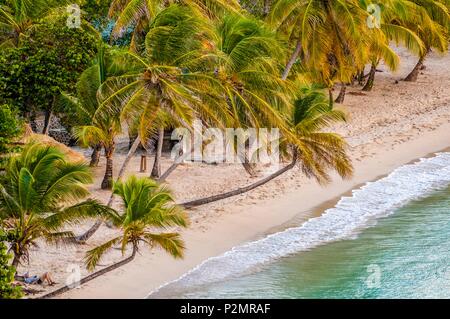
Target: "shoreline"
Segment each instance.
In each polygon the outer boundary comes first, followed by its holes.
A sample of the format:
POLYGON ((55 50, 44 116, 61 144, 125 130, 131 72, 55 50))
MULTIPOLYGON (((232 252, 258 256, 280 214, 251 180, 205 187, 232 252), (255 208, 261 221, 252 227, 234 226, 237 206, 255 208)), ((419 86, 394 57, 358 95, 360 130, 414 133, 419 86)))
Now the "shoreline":
POLYGON ((125 266, 94 281, 60 296, 60 298, 145 298, 153 291, 165 284, 175 280, 207 259, 222 254, 236 246, 259 239, 278 228, 278 231, 294 218, 298 224, 320 214, 334 202, 350 191, 367 182, 379 179, 392 171, 396 168, 430 155, 444 151, 450 147, 450 122, 440 126, 431 132, 427 132, 416 138, 395 146, 393 150, 389 150, 388 157, 381 146, 378 153, 362 162, 355 162, 355 175, 350 181, 335 181, 326 187, 322 187, 310 181, 299 190, 286 193, 274 200, 264 201, 248 210, 239 212, 238 216, 232 213, 225 215, 206 231, 200 233, 194 229, 188 229, 182 233, 188 247, 185 259, 180 261, 175 261, 159 252, 144 255, 137 258, 134 263, 125 266), (298 198, 308 198, 308 202, 298 206, 298 198), (263 213, 265 217, 258 219, 258 223, 253 222, 263 213))
MULTIPOLYGON (((166 283, 175 280, 211 257, 220 255, 236 246, 262 238, 269 234, 283 230, 293 223, 297 226, 311 218, 321 215, 325 209, 333 207, 342 196, 370 181, 377 180, 403 165, 450 147, 450 55, 442 56, 431 54, 427 60, 427 67, 421 74, 417 82, 411 83, 400 81, 416 63, 417 58, 399 49, 399 54, 402 58, 401 70, 393 74, 381 65, 382 72, 378 73, 373 91, 361 94, 359 86, 349 86, 345 104, 335 106, 348 112, 349 118, 347 122, 335 125, 329 129, 343 136, 349 144, 349 151, 356 171, 353 179, 342 181, 332 174, 333 182, 323 187, 303 176, 300 169, 295 168, 267 184, 245 194, 192 209, 188 211, 191 221, 190 228, 180 231, 187 247, 184 260, 175 260, 160 251, 143 249, 133 262, 100 277, 78 288, 61 295, 56 298, 144 298, 152 291, 166 283)), ((198 163, 180 165, 167 180, 168 187, 172 189, 177 203, 217 194, 253 183, 255 179, 248 176, 241 165, 210 165, 198 163)), ((85 252, 116 236, 119 232, 103 225, 86 244, 61 248, 41 242, 40 246, 31 250, 30 264, 20 267, 19 273, 29 272, 35 274, 50 272, 59 284, 52 288, 43 285, 41 295, 63 285, 71 274, 69 270, 79 266, 82 278, 88 274, 83 264, 85 252)), ((105 158, 101 157, 99 167, 93 169, 94 181, 90 188, 92 197, 107 203, 111 192, 100 190, 100 184, 104 174, 105 158)), ((127 151, 128 140, 125 134, 120 138, 114 160, 114 175, 118 171, 127 151)), ((125 175, 148 177, 149 173, 140 173, 140 156, 136 155, 131 161, 125 175)), ((114 250, 103 258, 97 270, 123 259, 129 252, 122 256, 119 250, 114 250)), ((77 234, 81 234, 92 225, 93 221, 87 221, 72 229, 77 234)), ((162 167, 163 172, 171 163, 166 154, 163 158, 162 167)), ((257 169, 260 178, 267 174, 267 168, 260 165, 257 169)), ((81 151, 87 159, 90 155, 89 150, 81 151)), ((117 200, 114 207, 120 211, 120 204, 117 200)), ((151 165, 154 158, 148 156, 151 165)), ((79 148, 71 149, 80 152, 79 148)))

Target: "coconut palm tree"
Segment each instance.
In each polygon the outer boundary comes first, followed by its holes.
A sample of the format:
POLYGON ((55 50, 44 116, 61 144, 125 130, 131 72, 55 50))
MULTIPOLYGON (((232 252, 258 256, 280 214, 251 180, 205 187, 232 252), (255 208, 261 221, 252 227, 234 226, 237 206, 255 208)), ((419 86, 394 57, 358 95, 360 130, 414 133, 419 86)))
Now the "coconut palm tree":
POLYGON ((145 37, 145 31, 149 26, 153 18, 162 10, 173 4, 177 4, 186 5, 200 12, 206 17, 213 17, 224 12, 237 11, 239 8, 239 2, 236 0, 113 0, 110 7, 109 16, 116 19, 116 23, 113 32, 113 37, 120 37, 126 29, 132 26, 135 27, 132 42, 132 48, 136 48, 139 44, 139 39, 145 37))
MULTIPOLYGON (((139 137, 144 140, 164 127, 160 120, 162 114, 173 123, 189 127, 194 118, 199 117, 207 122, 226 127, 224 123, 231 123, 231 115, 222 96, 219 92, 218 79, 203 71, 205 64, 203 57, 209 53, 208 43, 202 34, 206 31, 205 26, 201 19, 195 12, 186 6, 172 5, 159 13, 154 19, 146 36, 144 53, 140 55, 129 52, 129 56, 137 65, 137 72, 115 77, 105 82, 100 92, 103 100, 103 105, 96 113, 112 113, 121 114, 124 121, 130 118, 139 118, 139 137)), ((163 143, 161 138, 158 143, 163 143)))
MULTIPOLYGON (((187 216, 180 207, 175 205, 170 191, 166 188, 159 185, 153 180, 146 178, 139 178, 131 176, 124 182, 116 182, 112 191, 122 199, 124 210, 123 214, 110 211, 108 218, 114 226, 120 229, 120 235, 87 252, 84 260, 88 270, 93 271, 106 253, 120 246, 123 256, 130 247, 131 253, 127 258, 88 275, 80 280, 79 284, 84 284, 104 274, 120 267, 134 260, 141 247, 145 246, 150 249, 160 248, 175 258, 182 258, 184 253, 185 245, 178 232, 161 232, 157 229, 164 230, 175 227, 187 227, 189 223, 187 216)), ((44 296, 43 298, 50 298, 70 290, 73 286, 65 286, 44 296)))
POLYGON ((448 30, 450 23, 450 16, 448 7, 449 1, 433 0, 414 0, 410 1, 410 4, 414 9, 420 22, 419 24, 407 21, 406 25, 409 29, 413 30, 423 42, 424 46, 424 50, 419 55, 419 60, 413 69, 404 80, 413 82, 417 80, 418 75, 424 64, 427 55, 434 49, 439 52, 443 53, 448 51, 448 40, 449 42, 448 30))
POLYGON ((10 248, 14 255, 13 264, 16 268, 20 262, 28 260, 30 247, 36 247, 40 238, 52 243, 74 243, 74 235, 72 231, 61 230, 63 226, 77 224, 86 218, 104 216, 112 211, 95 200, 90 199, 84 200, 89 194, 86 186, 92 182, 92 177, 88 166, 82 163, 74 163, 68 162, 66 157, 55 147, 32 143, 25 146, 20 155, 11 159, 6 169, 5 175, 1 177, 0 188, 0 215, 1 227, 11 235, 10 248))
POLYGON ((212 59, 214 76, 218 79, 227 98, 235 121, 235 125, 256 127, 266 127, 270 125, 274 127, 283 127, 284 120, 279 115, 289 104, 289 94, 293 92, 285 82, 280 80, 279 75, 280 66, 277 61, 283 57, 285 53, 281 43, 275 33, 266 28, 263 23, 253 18, 234 14, 226 16, 217 23, 212 43, 216 50, 212 59))
POLYGON ((351 82, 358 69, 362 69, 368 59, 368 53, 364 29, 367 29, 366 21, 368 14, 365 9, 361 9, 357 0, 345 1, 332 1, 328 0, 316 1, 276 0, 272 6, 272 10, 268 18, 269 23, 285 34, 289 40, 293 52, 286 65, 282 78, 286 79, 300 56, 302 59, 300 69, 312 83, 320 83, 329 88, 330 102, 332 101, 332 88, 337 81, 344 84, 351 82))
MULTIPOLYGON (((115 226, 121 229, 120 235, 93 249, 87 252, 85 260, 87 268, 92 271, 96 266, 104 254, 115 246, 120 246, 123 254, 125 254, 127 248, 131 246, 131 253, 130 257, 126 259, 126 263, 132 261, 139 250, 141 244, 145 245, 151 249, 156 248, 161 248, 175 258, 182 258, 185 246, 178 232, 158 232, 157 229, 167 229, 175 226, 184 227, 188 227, 188 220, 187 216, 180 207, 174 205, 172 193, 166 188, 160 186, 154 181, 147 178, 138 178, 132 175, 124 182, 117 182, 114 186, 113 192, 122 199, 124 207, 124 214, 111 213, 109 218, 115 226)), ((103 273, 110 271, 125 264, 122 262, 106 268, 101 271, 103 273)))
POLYGON ((100 44, 99 49, 95 63, 89 68, 83 72, 77 84, 77 98, 70 97, 67 94, 63 95, 62 103, 70 104, 75 109, 80 122, 86 124, 74 127, 74 134, 79 141, 84 146, 90 146, 94 149, 91 161, 92 166, 96 166, 99 160, 101 147, 105 150, 106 164, 105 174, 101 186, 102 189, 109 189, 112 187, 113 175, 113 159, 115 148, 115 138, 122 130, 120 119, 120 114, 104 112, 97 112, 101 103, 98 98, 97 92, 102 85, 109 77, 115 76, 126 73, 122 58, 124 54, 119 50, 107 50, 104 44, 100 44))
MULTIPOLYGON (((187 6, 172 5, 157 14, 153 20, 145 40, 145 51, 141 54, 128 52, 129 59, 125 62, 131 71, 124 75, 107 79, 100 88, 98 96, 102 103, 95 113, 101 118, 113 115, 121 123, 138 121, 138 136, 129 151, 118 174, 118 180, 122 177, 128 164, 141 141, 145 141, 159 130, 165 127, 167 117, 174 126, 180 126, 192 128, 192 120, 199 117, 207 124, 212 124, 216 127, 231 127, 232 117, 222 93, 219 83, 216 78, 204 72, 205 64, 205 58, 210 52, 209 42, 204 37, 209 32, 199 13, 187 6)), ((79 241, 85 241, 91 237, 101 225, 101 221, 97 221, 86 233, 79 237, 79 241)), ((155 159, 155 165, 161 164, 161 160, 155 159)), ((155 156, 161 156, 161 152, 157 152, 155 156)), ((109 204, 114 200, 112 195, 109 204)), ((162 144, 162 138, 157 142, 162 144)))
POLYGON ((67 1, 61 0, 56 1, 50 0, 5 0, 3 5, 0 2, 0 47, 18 46, 20 37, 24 35, 33 25, 48 14, 51 8, 62 5, 67 1))
MULTIPOLYGON (((211 39, 211 47, 214 48, 208 56, 210 68, 210 76, 214 77, 220 84, 220 88, 227 102, 234 121, 232 128, 251 128, 276 127, 283 131, 287 131, 286 121, 282 114, 288 112, 291 104, 292 88, 289 82, 281 80, 279 76, 281 67, 278 62, 285 54, 282 43, 275 33, 267 28, 262 22, 254 18, 235 14, 228 14, 216 23, 214 27, 214 34, 211 39)), ((246 149, 245 154, 239 154, 245 169, 250 175, 254 175, 248 159, 252 156, 246 149)))
POLYGON ((300 96, 296 101, 291 116, 289 123, 291 130, 291 134, 282 137, 280 144, 281 148, 287 151, 290 149, 291 162, 276 172, 252 184, 231 191, 201 199, 195 200, 182 204, 182 206, 189 208, 202 205, 245 193, 263 185, 280 176, 295 167, 299 167, 304 174, 310 178, 315 178, 319 183, 324 184, 330 181, 329 171, 335 171, 343 178, 347 178, 351 176, 353 172, 351 161, 346 152, 346 143, 342 137, 334 133, 325 132, 324 130, 333 123, 345 120, 345 114, 342 112, 333 108, 323 93, 314 88, 305 87, 301 89, 300 96))

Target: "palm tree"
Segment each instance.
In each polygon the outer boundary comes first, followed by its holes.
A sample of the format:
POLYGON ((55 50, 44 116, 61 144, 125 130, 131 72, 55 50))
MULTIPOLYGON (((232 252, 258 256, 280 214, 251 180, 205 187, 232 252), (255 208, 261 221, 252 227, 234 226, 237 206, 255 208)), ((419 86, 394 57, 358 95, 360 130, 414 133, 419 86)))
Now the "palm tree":
MULTIPOLYGON (((109 218, 115 226, 121 228, 121 235, 87 252, 85 260, 87 268, 92 271, 96 266, 103 255, 117 245, 121 247, 122 253, 125 254, 127 247, 131 247, 132 251, 131 256, 125 260, 129 262, 133 260, 140 247, 140 244, 144 244, 151 249, 157 247, 162 249, 175 258, 183 258, 184 244, 180 237, 180 234, 175 232, 154 232, 159 228, 165 229, 176 226, 184 227, 188 227, 188 220, 187 216, 180 207, 174 205, 172 194, 167 188, 159 186, 156 182, 147 178, 138 178, 132 175, 124 182, 119 182, 114 185, 113 192, 122 199, 125 210, 123 214, 112 213, 109 218)), ((115 264, 106 268, 101 271, 103 273, 108 272, 124 264, 122 261, 120 264, 115 264)))
POLYGON ((105 150, 106 164, 105 174, 101 186, 102 189, 111 189, 113 178, 113 157, 115 149, 115 139, 122 129, 120 121, 120 114, 104 112, 97 112, 101 103, 98 98, 97 92, 105 81, 110 77, 126 73, 123 63, 121 51, 106 50, 104 44, 100 44, 96 61, 92 66, 83 72, 77 84, 77 92, 78 98, 74 98, 67 95, 63 95, 63 103, 71 103, 73 108, 77 111, 79 122, 86 124, 74 127, 74 134, 83 146, 92 146, 94 150, 91 160, 91 165, 96 166, 99 160, 101 147, 105 150))
POLYGON ((66 1, 30 0, 5 0, 4 4, 0 4, 0 47, 16 47, 19 43, 20 37, 24 35, 30 28, 48 13, 50 9, 58 5, 63 5, 66 1))
POLYGON ((418 17, 420 23, 410 22, 407 23, 407 27, 415 32, 423 42, 425 49, 420 53, 418 62, 405 79, 405 81, 415 82, 421 69, 423 67, 426 56, 434 49, 442 53, 447 52, 449 39, 448 34, 448 30, 450 23, 450 16, 448 6, 448 1, 432 0, 426 0, 422 1, 416 0, 410 0, 410 4, 414 9, 418 17))
MULTIPOLYGON (((79 284, 83 284, 124 265, 134 260, 142 244, 150 249, 160 248, 175 258, 183 258, 185 246, 179 232, 159 232, 158 229, 164 229, 176 227, 187 227, 189 223, 187 216, 182 209, 174 204, 172 194, 167 188, 159 186, 155 181, 147 178, 138 178, 132 175, 124 182, 118 182, 114 184, 113 192, 123 200, 124 213, 122 214, 110 211, 108 218, 121 231, 120 235, 87 252, 85 256, 85 263, 88 270, 93 271, 105 254, 118 246, 124 255, 129 247, 131 248, 130 256, 120 261, 91 274, 81 279, 79 284)), ((43 298, 50 298, 70 290, 72 286, 65 286, 44 296, 43 298)))
POLYGON ((172 5, 158 13, 154 19, 145 40, 145 50, 142 55, 129 52, 129 56, 136 64, 137 72, 115 77, 105 82, 100 92, 103 102, 102 106, 96 113, 112 113, 121 114, 123 120, 139 118, 139 138, 145 140, 159 129, 160 133, 164 126, 160 117, 170 118, 170 122, 184 126, 190 126, 194 118, 200 117, 208 122, 225 127, 225 123, 230 123, 231 115, 222 96, 219 92, 217 79, 211 75, 202 71, 205 66, 204 56, 209 54, 208 42, 204 40, 202 33, 207 32, 201 19, 193 10, 186 6, 172 5))
POLYGON ((239 8, 239 2, 236 0, 113 0, 110 7, 109 16, 116 19, 116 23, 113 32, 113 37, 119 37, 130 27, 134 27, 133 37, 131 43, 132 49, 136 49, 139 44, 139 39, 142 38, 152 21, 160 11, 173 4, 177 4, 186 5, 199 11, 206 17, 213 17, 224 12, 237 11, 239 8))
POLYGON ((330 103, 332 102, 332 88, 336 82, 342 83, 342 89, 345 90, 345 84, 350 82, 357 71, 363 68, 368 59, 368 49, 364 31, 367 27, 366 21, 368 14, 365 9, 361 9, 357 0, 345 1, 333 1, 329 0, 311 1, 278 0, 273 3, 268 20, 271 25, 284 33, 289 40, 290 44, 294 51, 288 61, 282 76, 283 80, 287 78, 299 57, 303 57, 300 70, 310 82, 323 84, 329 89, 330 103))
POLYGON ((17 267, 21 261, 28 260, 30 247, 37 246, 40 238, 52 243, 75 243, 73 231, 60 231, 63 226, 76 224, 89 217, 96 217, 111 213, 111 209, 92 199, 83 200, 89 193, 86 186, 92 182, 92 177, 88 166, 82 163, 69 163, 61 152, 54 147, 35 143, 26 145, 19 156, 11 158, 6 170, 6 174, 1 178, 0 187, 0 211, 1 227, 11 234, 10 244, 14 257, 12 264, 17 267))
MULTIPOLYGON (((287 133, 286 120, 282 115, 289 111, 293 94, 291 83, 281 80, 279 76, 281 66, 277 63, 285 54, 282 44, 274 32, 270 31, 263 23, 254 18, 230 13, 217 22, 213 39, 213 47, 217 49, 211 54, 212 58, 213 75, 218 80, 234 119, 233 128, 247 128, 276 127, 287 133)), ((239 154, 242 158, 245 170, 252 174, 247 157, 252 154, 239 154)))
POLYGON ((188 208, 202 205, 245 193, 263 185, 280 176, 293 168, 298 166, 305 175, 310 178, 315 178, 319 183, 323 184, 330 181, 329 171, 335 171, 343 178, 347 178, 351 176, 353 172, 351 161, 346 152, 346 143, 342 137, 334 133, 324 132, 324 129, 333 123, 345 120, 345 115, 340 111, 333 109, 325 95, 314 88, 307 88, 302 88, 300 98, 295 102, 290 121, 291 135, 285 136, 281 139, 280 144, 285 150, 291 149, 291 162, 287 165, 276 172, 252 184, 232 191, 209 197, 184 203, 182 206, 188 208))

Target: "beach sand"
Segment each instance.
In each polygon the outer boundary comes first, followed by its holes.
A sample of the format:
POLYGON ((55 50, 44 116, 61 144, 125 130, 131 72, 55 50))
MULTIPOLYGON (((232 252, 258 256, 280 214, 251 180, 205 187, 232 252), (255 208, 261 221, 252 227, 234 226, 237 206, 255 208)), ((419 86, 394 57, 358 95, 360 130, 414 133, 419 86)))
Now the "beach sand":
MULTIPOLYGON (((304 177, 299 170, 294 169, 281 177, 249 193, 190 210, 191 226, 181 232, 187 247, 185 259, 176 261, 159 251, 148 251, 145 247, 133 262, 60 296, 59 298, 144 298, 153 290, 165 283, 174 280, 210 257, 221 254, 240 244, 260 238, 269 233, 282 229, 294 219, 297 224, 322 213, 325 208, 333 205, 340 196, 366 182, 374 180, 411 161, 442 150, 450 146, 450 56, 431 55, 426 62, 426 67, 415 84, 401 81, 416 62, 417 58, 399 49, 402 63, 399 71, 393 75, 381 66, 372 92, 361 92, 360 87, 349 87, 345 103, 341 107, 349 114, 349 121, 331 128, 346 138, 355 169, 354 178, 343 181, 336 177, 331 184, 324 187, 304 177)), ((247 175, 241 166, 229 164, 212 165, 198 164, 182 164, 169 178, 167 182, 179 202, 215 194, 247 185, 255 180, 247 175)), ((56 288, 65 283, 71 269, 79 265, 83 276, 88 274, 81 263, 85 252, 112 237, 117 232, 103 225, 87 244, 74 247, 60 247, 48 246, 43 243, 32 251, 30 264, 20 268, 19 272, 28 271, 32 274, 50 271, 59 283, 56 288)), ((96 184, 92 186, 93 195, 107 202, 110 193, 98 189, 104 172, 104 158, 100 167, 95 169, 96 184)), ((140 156, 135 156, 127 173, 146 177, 149 173, 139 173, 140 156)), ((102 260, 101 266, 106 266, 122 258, 120 251, 115 251, 102 260)), ((116 155, 115 164, 117 171, 124 157, 124 153, 116 155)), ((81 225, 75 232, 81 233, 90 226, 92 222, 81 225)), ((262 167, 258 167, 259 178, 268 172, 262 167)), ((165 158, 162 171, 170 165, 170 160, 165 158)), ((147 165, 151 168, 152 158, 147 165)))

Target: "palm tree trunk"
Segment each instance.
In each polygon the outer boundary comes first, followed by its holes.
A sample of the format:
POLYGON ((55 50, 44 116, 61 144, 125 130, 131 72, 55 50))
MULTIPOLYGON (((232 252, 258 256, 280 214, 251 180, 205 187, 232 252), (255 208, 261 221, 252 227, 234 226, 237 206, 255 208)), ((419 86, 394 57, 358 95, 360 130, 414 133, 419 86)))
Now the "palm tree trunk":
POLYGON ((110 189, 112 188, 113 178, 113 163, 114 145, 109 146, 105 148, 106 164, 106 168, 104 178, 101 184, 101 189, 110 189))
MULTIPOLYGON (((139 135, 138 135, 127 155, 118 174, 116 182, 121 180, 131 159, 139 146, 141 142, 139 135)), ((100 227, 104 221, 102 219, 98 219, 92 227, 83 234, 77 237, 76 240, 79 243, 83 243, 87 241, 100 227)), ((111 193, 110 199, 106 205, 111 208, 114 201, 114 193, 111 193)))
POLYGON ((129 144, 129 149, 131 149, 138 135, 136 134, 129 128, 128 130, 129 144))
POLYGON ((14 257, 11 265, 17 270, 18 265, 19 267, 20 261, 20 260, 22 256, 21 254, 16 254, 18 253, 14 252, 14 257))
POLYGON ((296 45, 296 47, 286 66, 286 67, 282 75, 282 79, 285 80, 287 79, 290 72, 298 57, 299 56, 302 49, 302 46, 301 39, 299 39, 296 45))
POLYGON ((249 148, 248 141, 249 143, 248 139, 245 144, 243 157, 242 161, 242 165, 247 173, 252 177, 255 177, 256 175, 254 166, 255 166, 249 159, 249 148))
POLYGON ((360 71, 362 72, 358 72, 357 77, 358 85, 363 86, 365 84, 364 81, 364 70, 360 71))
MULTIPOLYGON (((80 280, 79 285, 85 284, 86 283, 98 277, 114 270, 124 265, 129 263, 134 260, 137 251, 137 247, 133 245, 133 250, 131 255, 127 258, 121 261, 91 274, 85 277, 80 280)), ((54 291, 39 298, 40 299, 46 299, 51 298, 66 292, 74 288, 73 286, 66 285, 54 291)))
POLYGON ((155 159, 150 178, 158 179, 161 175, 161 163, 162 151, 164 139, 164 128, 159 128, 158 131, 158 138, 156 151, 155 155, 155 159))
POLYGON ((52 115, 52 111, 51 109, 49 110, 45 110, 44 119, 44 125, 43 129, 42 134, 47 135, 48 135, 50 127, 50 124, 52 115))
POLYGON ((101 154, 102 145, 100 144, 98 144, 93 146, 93 151, 91 155, 90 167, 96 167, 98 166, 101 154))
POLYGON ((419 60, 414 68, 410 73, 403 81, 416 82, 418 77, 419 73, 423 66, 423 64, 425 60, 426 55, 419 57, 419 60))
POLYGON ((372 64, 371 67, 367 81, 365 85, 362 90, 368 92, 372 90, 374 83, 376 72, 376 65, 374 64, 372 64))
POLYGON ((331 87, 328 88, 329 99, 329 103, 330 107, 333 107, 334 103, 333 90, 333 88, 331 87))
POLYGON ((250 191, 267 183, 288 171, 295 167, 298 158, 297 151, 294 151, 293 157, 291 163, 274 173, 264 178, 259 181, 247 186, 228 192, 222 194, 216 195, 201 199, 195 200, 181 204, 185 208, 190 208, 199 206, 214 202, 221 200, 239 195, 250 191))
POLYGON ((347 88, 345 83, 341 83, 341 89, 339 94, 335 101, 337 103, 341 104, 343 103, 345 99, 346 89, 347 88))

